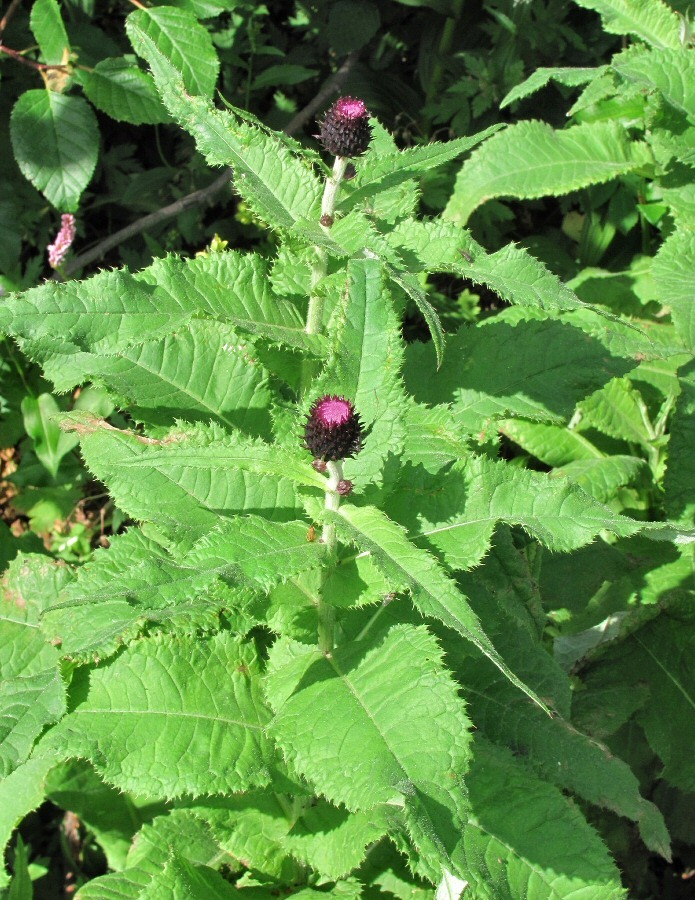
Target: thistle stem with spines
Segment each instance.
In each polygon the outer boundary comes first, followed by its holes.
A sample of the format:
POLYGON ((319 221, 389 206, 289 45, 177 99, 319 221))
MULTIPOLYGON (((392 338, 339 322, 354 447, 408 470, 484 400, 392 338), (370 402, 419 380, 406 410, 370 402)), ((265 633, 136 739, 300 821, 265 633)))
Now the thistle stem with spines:
MULTIPOLYGON (((316 290, 317 285, 327 273, 328 258, 325 250, 320 247, 316 247, 317 254, 312 269, 311 290, 305 330, 308 334, 320 334, 323 327, 323 315, 324 299, 316 290)), ((321 220, 326 221, 333 219, 340 185, 344 177, 349 160, 339 156, 335 158, 332 175, 326 179, 321 209, 321 220)), ((330 225, 320 224, 326 234, 330 234, 330 225)))
MULTIPOLYGON (((334 643, 335 613, 335 607, 325 601, 323 597, 323 591, 328 575, 335 566, 337 558, 337 539, 335 523, 324 523, 321 539, 326 548, 326 559, 319 596, 318 609, 318 632, 319 646, 322 652, 328 654, 332 651, 334 643)), ((325 509, 336 513, 340 505, 340 495, 337 490, 338 485, 343 478, 343 468, 342 461, 329 461, 327 465, 328 477, 325 495, 325 509)))

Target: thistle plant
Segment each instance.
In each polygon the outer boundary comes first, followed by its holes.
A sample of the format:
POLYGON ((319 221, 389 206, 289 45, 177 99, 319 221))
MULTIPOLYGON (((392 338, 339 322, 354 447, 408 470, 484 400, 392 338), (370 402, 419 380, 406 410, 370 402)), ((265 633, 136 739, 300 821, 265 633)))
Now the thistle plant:
MULTIPOLYGON (((362 100, 343 96, 324 116, 320 137, 330 161, 232 107, 221 110, 189 84, 176 55, 148 24, 144 7, 130 14, 127 29, 172 119, 190 133, 209 165, 232 167, 235 191, 275 238, 258 253, 223 248, 191 258, 167 255, 135 274, 124 267, 19 293, 0 305, 0 326, 63 392, 89 381, 109 392, 119 416, 73 409, 56 417, 128 523, 80 569, 21 553, 4 576, 4 620, 8 635, 6 729, 0 797, 14 824, 47 798, 77 813, 104 849, 110 872, 81 886, 78 898, 174 896, 263 898, 332 894, 345 897, 616 898, 627 896, 609 842, 619 818, 632 840, 669 859, 670 839, 657 794, 642 795, 621 728, 636 716, 646 756, 672 790, 692 791, 695 779, 690 743, 669 741, 659 714, 664 706, 683 722, 691 715, 689 606, 691 488, 692 349, 681 280, 671 276, 674 326, 657 340, 617 312, 589 304, 532 254, 514 244, 489 253, 467 229, 467 214, 510 180, 509 128, 402 150, 362 100), (444 337, 428 279, 435 274, 486 288, 506 301, 501 313, 444 337), (424 219, 419 210, 420 180, 438 166, 461 165, 445 215, 424 219), (633 500, 641 477, 663 496, 668 516, 645 522, 633 500), (668 474, 639 455, 660 446, 673 413, 668 474), (422 341, 405 344, 402 327, 405 314, 420 317, 422 341), (499 451, 502 437, 534 457, 534 466, 499 451), (645 401, 679 377, 680 398, 645 401), (615 422, 632 422, 631 441, 619 443, 615 422), (600 706, 608 687, 616 708, 600 706)), ((516 134, 538 165, 516 171, 522 197, 582 189, 611 177, 670 177, 654 159, 688 151, 685 141, 664 145, 661 99, 649 99, 638 78, 651 49, 603 71, 573 73, 595 96, 637 79, 651 125, 639 138, 597 120, 548 136, 532 122, 516 134)), ((678 226, 652 262, 662 273, 692 239, 678 226)), ((651 83, 649 98, 673 86, 665 78, 651 83)))

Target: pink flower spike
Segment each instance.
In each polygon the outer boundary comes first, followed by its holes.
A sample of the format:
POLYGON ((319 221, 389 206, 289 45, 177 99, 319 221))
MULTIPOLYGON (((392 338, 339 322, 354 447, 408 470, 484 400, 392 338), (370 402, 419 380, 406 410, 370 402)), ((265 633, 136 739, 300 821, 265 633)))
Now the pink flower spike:
POLYGON ((76 232, 75 220, 73 214, 63 214, 61 217, 61 228, 53 244, 48 245, 47 249, 48 253, 49 265, 55 269, 62 264, 70 247, 75 239, 76 232))

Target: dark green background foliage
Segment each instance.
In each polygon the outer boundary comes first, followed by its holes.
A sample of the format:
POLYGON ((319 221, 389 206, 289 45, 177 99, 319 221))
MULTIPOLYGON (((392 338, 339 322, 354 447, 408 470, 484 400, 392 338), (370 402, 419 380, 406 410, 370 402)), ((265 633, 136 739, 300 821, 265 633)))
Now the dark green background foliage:
POLYGON ((38 0, 5 6, 0 33, 0 314, 0 831, 5 854, 0 893, 9 898, 206 898, 335 895, 347 898, 686 898, 695 862, 695 643, 692 551, 695 507, 695 48, 685 0, 317 0, 311 3, 186 0, 165 5, 38 0), (355 458, 317 472, 301 442, 305 415, 327 393, 350 398, 365 424, 364 447, 355 458), (363 98, 372 116, 372 145, 338 181, 336 202, 323 192, 333 164, 316 141, 317 120, 340 94, 363 98), (77 237, 65 261, 51 270, 46 251, 67 212, 76 216, 77 237), (342 475, 355 484, 349 497, 334 490, 342 475))

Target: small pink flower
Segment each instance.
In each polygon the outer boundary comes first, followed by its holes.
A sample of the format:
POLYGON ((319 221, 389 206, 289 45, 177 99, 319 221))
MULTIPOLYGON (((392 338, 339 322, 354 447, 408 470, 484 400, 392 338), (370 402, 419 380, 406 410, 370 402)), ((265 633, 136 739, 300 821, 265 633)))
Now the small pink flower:
POLYGON ((71 214, 63 214, 61 217, 61 228, 53 244, 48 245, 47 249, 50 266, 55 269, 64 261, 68 251, 74 240, 76 235, 75 217, 71 214))

